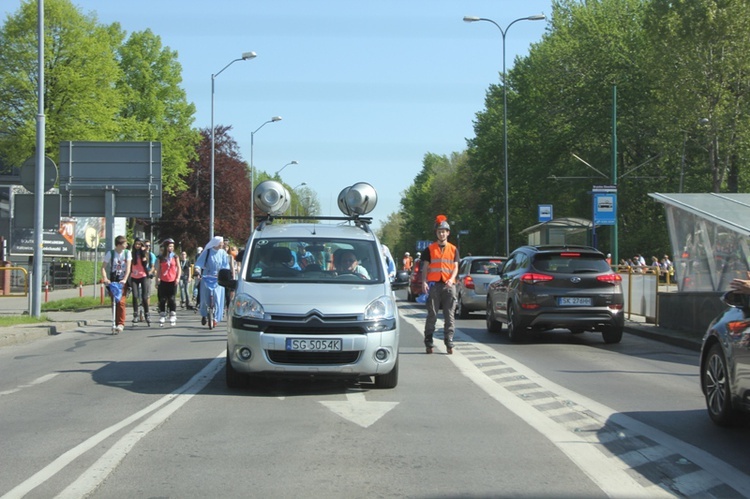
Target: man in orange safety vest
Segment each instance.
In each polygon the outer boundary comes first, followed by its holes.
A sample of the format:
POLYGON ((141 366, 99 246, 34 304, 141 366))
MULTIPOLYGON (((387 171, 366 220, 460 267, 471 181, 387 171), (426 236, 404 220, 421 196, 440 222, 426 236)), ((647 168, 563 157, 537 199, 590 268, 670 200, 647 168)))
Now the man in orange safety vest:
POLYGON ((424 341, 426 349, 426 353, 431 354, 434 348, 433 337, 437 320, 438 309, 442 306, 444 323, 444 343, 446 347, 447 354, 452 354, 454 346, 453 341, 455 326, 455 310, 457 295, 455 284, 460 260, 458 250, 455 246, 447 241, 451 229, 444 215, 438 215, 436 219, 435 228, 437 240, 428 246, 422 255, 422 291, 427 294, 427 316, 424 333, 424 341))

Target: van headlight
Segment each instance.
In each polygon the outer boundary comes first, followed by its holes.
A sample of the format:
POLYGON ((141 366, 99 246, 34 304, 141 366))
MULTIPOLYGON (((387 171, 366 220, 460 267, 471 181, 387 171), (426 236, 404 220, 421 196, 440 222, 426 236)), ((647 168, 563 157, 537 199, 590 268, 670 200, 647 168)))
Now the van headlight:
POLYGON ((392 297, 384 295, 373 301, 365 308, 364 319, 376 321, 378 320, 391 319, 395 317, 395 312, 396 308, 395 303, 392 297))
POLYGON ((244 294, 237 294, 234 299, 233 315, 237 317, 260 319, 264 319, 264 310, 261 304, 251 296, 243 293, 244 294))

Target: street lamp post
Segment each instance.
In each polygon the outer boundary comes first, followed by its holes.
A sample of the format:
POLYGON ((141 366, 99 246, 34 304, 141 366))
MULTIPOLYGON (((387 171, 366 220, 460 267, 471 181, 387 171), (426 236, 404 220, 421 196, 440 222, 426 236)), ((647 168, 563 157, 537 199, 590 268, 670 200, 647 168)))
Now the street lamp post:
POLYGON ((291 162, 284 165, 281 169, 276 172, 275 171, 275 176, 278 176, 283 169, 290 165, 295 165, 299 164, 298 161, 294 160, 291 161, 291 162))
MULTIPOLYGON (((679 183, 679 193, 683 193, 684 171, 686 155, 686 147, 689 133, 687 130, 683 130, 684 134, 684 138, 682 148, 679 183)), ((699 125, 705 125, 711 121, 707 118, 702 118, 696 123, 699 125)))
POLYGON ((489 22, 496 26, 500 31, 502 36, 502 72, 503 94, 503 146, 504 168, 504 189, 505 197, 504 201, 505 219, 505 248, 506 256, 510 254, 509 235, 509 191, 508 168, 507 126, 507 93, 506 70, 506 49, 505 42, 507 32, 512 25, 517 22, 526 20, 530 21, 545 20, 546 16, 540 14, 519 18, 508 24, 504 30, 494 21, 490 19, 470 16, 466 16, 462 19, 466 22, 471 22, 484 21, 489 22))
POLYGON ((261 124, 258 128, 251 132, 251 139, 250 180, 250 233, 252 234, 254 227, 254 201, 253 197, 254 185, 254 175, 255 171, 254 164, 254 134, 257 132, 267 124, 274 122, 281 121, 283 117, 275 116, 261 124))
MULTIPOLYGON (((292 189, 292 193, 296 196, 296 192, 295 192, 297 188, 302 187, 307 185, 306 182, 302 182, 296 186, 292 189)), ((295 212, 295 216, 299 216, 299 209, 300 201, 298 198, 297 200, 295 212)))
POLYGON ((214 237, 215 202, 215 138, 214 113, 215 78, 235 62, 242 61, 255 58, 258 55, 254 52, 244 52, 240 58, 233 60, 218 72, 211 75, 211 136, 210 159, 210 172, 211 176, 210 181, 210 216, 209 226, 210 239, 214 237))

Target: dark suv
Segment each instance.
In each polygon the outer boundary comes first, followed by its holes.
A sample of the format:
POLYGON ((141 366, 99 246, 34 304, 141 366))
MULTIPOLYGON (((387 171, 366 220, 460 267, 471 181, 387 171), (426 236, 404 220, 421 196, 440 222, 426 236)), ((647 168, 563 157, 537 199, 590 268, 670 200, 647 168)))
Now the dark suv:
POLYGON ((621 341, 624 323, 621 277, 612 271, 606 260, 605 255, 594 248, 586 246, 523 246, 514 251, 500 271, 500 278, 490 284, 487 295, 486 322, 488 332, 500 332, 502 322, 506 323, 510 341, 517 342, 524 340, 530 331, 564 328, 576 333, 587 331, 601 331, 605 343, 616 343, 621 341))

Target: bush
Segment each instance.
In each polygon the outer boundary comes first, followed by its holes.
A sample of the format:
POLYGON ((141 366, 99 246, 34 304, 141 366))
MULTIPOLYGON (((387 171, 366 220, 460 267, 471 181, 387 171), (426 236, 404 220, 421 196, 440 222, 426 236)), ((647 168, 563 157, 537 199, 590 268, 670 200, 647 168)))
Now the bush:
MULTIPOLYGON (((95 262, 91 261, 75 260, 73 263, 73 284, 77 286, 81 282, 85 285, 94 284, 99 281, 100 273, 94 267, 95 262)), ((102 265, 100 261, 98 265, 102 265)))

